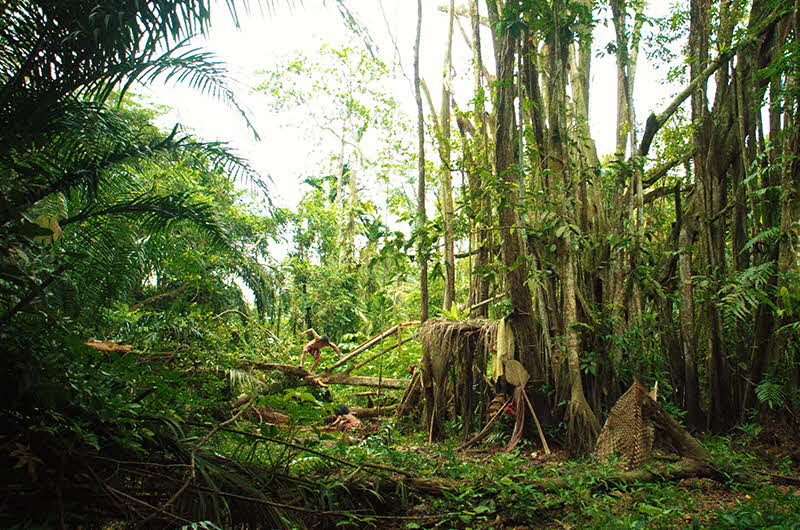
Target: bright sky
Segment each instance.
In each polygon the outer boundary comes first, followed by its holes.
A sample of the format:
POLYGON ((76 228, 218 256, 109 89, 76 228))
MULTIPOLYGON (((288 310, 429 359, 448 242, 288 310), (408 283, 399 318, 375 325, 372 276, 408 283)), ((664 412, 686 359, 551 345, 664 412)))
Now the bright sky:
MULTIPOLYGON (((155 102, 169 107, 173 110, 161 119, 166 128, 178 121, 203 139, 225 141, 247 158, 260 173, 273 177, 273 198, 279 206, 293 207, 301 197, 300 179, 315 172, 315 167, 308 167, 310 150, 336 151, 336 144, 311 146, 297 129, 281 127, 261 96, 252 92, 259 81, 258 70, 269 69, 299 51, 312 58, 323 44, 341 45, 354 39, 353 34, 344 24, 334 1, 305 0, 301 6, 286 7, 297 2, 276 0, 274 13, 253 13, 242 17, 241 29, 235 28, 223 4, 214 6, 216 15, 208 39, 197 39, 196 45, 214 53, 228 65, 237 96, 250 110, 261 141, 254 140, 240 116, 223 104, 188 88, 154 85, 137 91, 155 102)), ((405 72, 412 76, 413 44, 416 21, 416 2, 409 0, 347 0, 347 5, 369 32, 378 47, 378 56, 390 65, 398 60, 389 32, 396 38, 405 72)), ((616 77, 613 57, 596 57, 592 64, 591 127, 601 156, 613 151, 616 111, 615 97, 616 77)), ((436 9, 444 0, 423 0, 423 20, 421 54, 421 70, 438 105, 448 15, 436 9)), ((641 124, 651 111, 663 108, 674 90, 659 84, 665 73, 658 72, 642 57, 637 74, 636 99, 637 121, 641 124)), ((461 107, 466 107, 471 93, 471 52, 457 29, 454 38, 455 96, 461 107)), ((394 95, 410 116, 415 116, 415 104, 411 84, 403 81, 394 95)), ((600 48, 613 39, 613 29, 609 26, 599 25, 595 33, 595 47, 600 48)), ((482 40, 485 59, 491 70, 491 40, 487 31, 482 40)), ((660 1, 646 11, 651 15, 661 15, 666 9, 660 1)), ((462 25, 469 33, 470 22, 464 18, 462 25)))

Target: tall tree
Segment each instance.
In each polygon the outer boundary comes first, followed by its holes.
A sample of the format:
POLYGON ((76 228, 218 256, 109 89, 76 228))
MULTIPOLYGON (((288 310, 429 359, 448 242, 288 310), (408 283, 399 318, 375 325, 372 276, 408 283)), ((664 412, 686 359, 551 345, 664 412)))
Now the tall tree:
POLYGON ((426 225, 427 219, 426 210, 425 155, 424 145, 425 141, 424 132, 424 120, 421 89, 421 82, 419 65, 422 18, 422 1, 417 0, 417 17, 416 34, 414 50, 414 82, 417 111, 418 155, 417 162, 417 208, 416 225, 418 241, 417 250, 420 272, 420 320, 424 322, 429 317, 428 268, 428 247, 426 225))
POLYGON ((452 103, 452 53, 455 12, 455 2, 451 0, 449 8, 449 18, 446 49, 443 69, 442 96, 440 116, 440 149, 442 162, 441 183, 441 204, 443 224, 445 284, 442 306, 445 311, 450 311, 455 298, 455 273, 454 230, 453 225, 454 219, 451 162, 451 126, 450 111, 452 103))
MULTIPOLYGON (((485 115, 485 91, 483 85, 484 69, 480 31, 480 19, 479 0, 474 0, 470 5, 470 12, 472 31, 473 72, 475 88, 474 106, 473 110, 475 122, 473 130, 473 140, 469 154, 472 162, 469 166, 471 207, 473 216, 476 222, 471 226, 472 242, 471 247, 477 252, 471 272, 470 293, 470 305, 476 305, 489 299, 489 283, 486 273, 490 260, 490 250, 492 246, 492 209, 491 196, 486 186, 484 176, 490 172, 488 121, 485 115)), ((488 317, 488 304, 483 304, 476 308, 473 314, 477 317, 488 317)))

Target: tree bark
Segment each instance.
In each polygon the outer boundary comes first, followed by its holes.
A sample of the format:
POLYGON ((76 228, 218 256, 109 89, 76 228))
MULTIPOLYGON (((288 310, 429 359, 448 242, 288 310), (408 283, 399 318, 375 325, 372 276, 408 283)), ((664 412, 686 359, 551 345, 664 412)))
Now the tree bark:
MULTIPOLYGON (((476 92, 474 106, 476 125, 480 136, 476 140, 474 181, 475 185, 471 194, 475 202, 473 207, 477 220, 475 231, 476 235, 476 245, 478 252, 471 274, 474 287, 472 291, 471 304, 474 305, 489 298, 490 286, 484 272, 490 260, 490 250, 492 246, 492 232, 489 228, 492 222, 492 207, 491 196, 483 185, 482 171, 486 172, 490 171, 488 155, 488 136, 487 121, 485 116, 484 103, 485 94, 482 81, 483 62, 480 32, 479 0, 473 0, 470 6, 472 22, 474 75, 476 92)), ((478 307, 473 313, 478 318, 488 318, 488 305, 478 307)))
POLYGON ((510 32, 505 30, 498 33, 496 53, 497 77, 500 83, 496 90, 495 106, 497 127, 495 137, 495 166, 498 184, 502 186, 498 206, 503 262, 505 269, 505 279, 512 306, 512 323, 517 349, 517 356, 534 380, 543 380, 545 371, 539 352, 533 351, 534 339, 533 309, 530 290, 527 283, 529 267, 525 256, 524 243, 520 233, 518 207, 518 187, 519 181, 516 155, 514 98, 515 94, 514 84, 515 44, 510 32))
POLYGON ((698 379, 696 370, 697 364, 694 299, 692 267, 692 248, 695 231, 689 215, 685 213, 681 224, 679 240, 679 274, 681 302, 679 312, 680 324, 680 332, 684 365, 684 381, 685 387, 683 391, 684 399, 683 404, 687 412, 687 423, 695 429, 701 428, 701 412, 699 406, 699 394, 698 379))

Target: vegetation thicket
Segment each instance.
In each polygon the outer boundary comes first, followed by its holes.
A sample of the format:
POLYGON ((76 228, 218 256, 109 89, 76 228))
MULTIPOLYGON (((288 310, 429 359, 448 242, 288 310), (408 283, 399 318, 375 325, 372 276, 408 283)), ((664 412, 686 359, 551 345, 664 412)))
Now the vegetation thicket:
MULTIPOLYGON (((0 5, 0 408, 0 523, 4 528, 75 527, 296 528, 337 526, 443 527, 793 527, 800 517, 798 418, 800 408, 800 8, 794 0, 686 0, 653 18, 642 0, 452 0, 430 16, 447 17, 447 35, 423 37, 423 1, 408 4, 418 15, 408 94, 396 94, 400 78, 384 60, 347 0, 334 2, 354 39, 261 71, 255 94, 276 120, 299 124, 310 144, 334 146, 311 154, 298 206, 282 209, 270 203, 271 184, 225 144, 202 141, 177 125, 166 131, 153 124, 163 111, 134 95, 140 85, 175 82, 226 103, 257 136, 218 59, 190 43, 208 32, 213 3, 206 0, 10 0, 0 5), (637 67, 645 60, 656 64, 676 94, 646 118, 636 115, 637 67), (318 375, 296 367, 309 329, 328 336, 345 358, 324 349, 318 375), (617 83, 614 96, 590 91, 594 55, 614 57, 617 83), (618 118, 605 131, 590 130, 589 111, 598 99, 614 99, 618 118), (421 79, 420 54, 443 53, 440 102, 432 98, 433 79, 421 79), (615 138, 615 153, 600 157, 592 132, 615 138), (600 23, 614 30, 610 43, 596 42, 600 23), (402 102, 414 93, 416 117, 405 116, 402 102), (470 60, 456 65, 454 48, 466 44, 470 60)), ((225 7, 235 22, 249 5, 228 0, 225 7)))

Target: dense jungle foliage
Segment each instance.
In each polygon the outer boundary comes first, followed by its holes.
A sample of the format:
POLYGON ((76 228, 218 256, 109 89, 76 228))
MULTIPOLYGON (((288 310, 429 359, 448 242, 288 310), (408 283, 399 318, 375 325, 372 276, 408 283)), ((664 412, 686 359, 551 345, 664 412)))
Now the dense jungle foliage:
MULTIPOLYGON (((259 8, 233 0, 10 0, 0 5, 0 447, 0 525, 4 528, 284 528, 335 527, 796 528, 800 523, 800 133, 800 7, 795 0, 685 0, 657 15, 641 0, 451 0, 439 6, 402 1, 417 25, 414 50, 374 44, 375 29, 359 22, 357 0, 338 0, 327 6, 352 33, 351 41, 297 54, 261 71, 254 93, 273 117, 304 130, 315 172, 299 183, 273 182, 224 143, 208 142, 180 126, 158 127, 166 110, 136 94, 146 85, 178 84, 225 103, 252 135, 258 132, 223 63, 191 41, 212 31, 210 16, 251 17, 259 8), (592 63, 601 56, 614 58, 613 94, 594 91, 592 63), (669 99, 646 118, 636 115, 637 90, 663 90, 669 99), (590 108, 614 103, 618 119, 600 131, 590 124, 590 108), (419 62, 426 55, 444 56, 441 79, 421 79, 419 62), (635 76, 643 61, 658 64, 662 85, 641 87, 635 76), (303 197, 295 207, 274 205, 275 187, 299 186, 303 197), (446 34, 422 36, 422 18, 446 19, 446 34), (613 154, 600 154, 593 134, 615 139, 613 154)), ((259 6, 270 17, 279 2, 259 6)))

